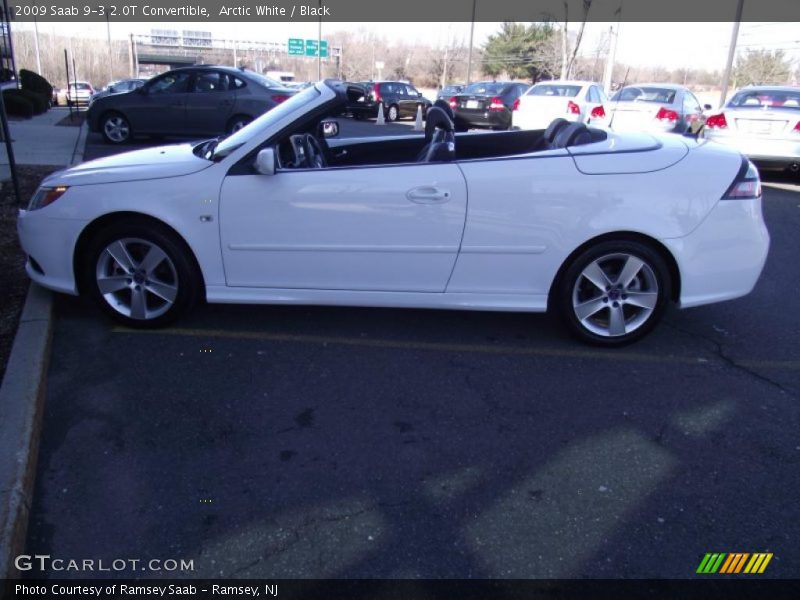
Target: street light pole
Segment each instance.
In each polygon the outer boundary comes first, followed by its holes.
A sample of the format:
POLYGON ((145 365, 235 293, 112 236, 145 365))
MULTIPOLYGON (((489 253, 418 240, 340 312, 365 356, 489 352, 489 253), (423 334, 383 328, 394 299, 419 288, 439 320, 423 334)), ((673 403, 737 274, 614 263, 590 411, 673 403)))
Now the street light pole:
POLYGON ((110 18, 107 12, 106 14, 107 26, 107 38, 109 58, 109 82, 113 81, 113 54, 111 37, 110 26, 110 18))
POLYGON ((322 78, 321 69, 321 39, 322 19, 321 0, 319 0, 318 5, 320 9, 319 15, 320 13, 318 28, 317 53, 317 79, 319 82, 322 78))
POLYGON ((470 84, 471 80, 471 73, 472 59, 473 47, 474 29, 476 13, 476 6, 477 0, 473 0, 472 15, 469 44, 468 55, 468 61, 466 77, 466 85, 470 84))
POLYGON ((738 0, 735 21, 733 25, 725 72, 723 78, 719 105, 723 106, 726 100, 729 84, 735 54, 739 28, 743 10, 743 6, 744 0, 738 0))
POLYGON ((40 56, 39 39, 38 24, 36 19, 34 19, 34 27, 35 33, 34 38, 35 54, 37 69, 37 73, 41 75, 42 73, 41 61, 40 56))

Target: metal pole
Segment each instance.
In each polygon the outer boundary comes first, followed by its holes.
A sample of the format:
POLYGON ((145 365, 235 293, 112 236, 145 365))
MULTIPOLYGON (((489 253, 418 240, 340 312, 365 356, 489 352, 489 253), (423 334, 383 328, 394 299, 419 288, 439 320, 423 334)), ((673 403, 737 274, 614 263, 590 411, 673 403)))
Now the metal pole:
POLYGON ((319 0, 318 5, 320 8, 320 15, 318 27, 317 53, 317 79, 318 81, 322 79, 321 66, 321 33, 322 27, 321 4, 321 0, 319 0))
POLYGON ((70 114, 70 122, 72 119, 72 104, 70 100, 71 95, 70 82, 69 64, 68 53, 67 49, 64 49, 65 66, 67 83, 66 90, 67 88, 67 103, 69 108, 70 114))
POLYGON ((129 34, 129 67, 130 77, 133 78, 134 76, 134 61, 133 38, 133 34, 129 34))
POLYGON ((733 25, 725 72, 723 78, 719 105, 723 106, 726 100, 731 73, 735 54, 739 28, 743 10, 743 6, 744 0, 738 0, 735 21, 733 25))
POLYGON ((0 92, 0 119, 2 127, 2 133, 6 146, 8 156, 9 166, 13 186, 18 205, 20 205, 22 201, 17 174, 12 142, 4 102, 3 94, 0 92))
POLYGON ((471 80, 472 55, 473 51, 473 46, 474 30, 476 11, 476 6, 477 0, 473 0, 472 17, 470 30, 470 34, 468 54, 468 60, 466 78, 466 85, 470 84, 471 80))
POLYGON ((106 14, 107 26, 107 38, 109 58, 109 62, 108 66, 109 70, 109 84, 113 79, 113 55, 111 35, 110 28, 110 18, 107 12, 106 14))
POLYGON ((34 19, 34 29, 35 33, 34 38, 35 54, 37 69, 37 73, 41 75, 42 71, 40 55, 39 36, 38 28, 38 24, 36 19, 34 19))

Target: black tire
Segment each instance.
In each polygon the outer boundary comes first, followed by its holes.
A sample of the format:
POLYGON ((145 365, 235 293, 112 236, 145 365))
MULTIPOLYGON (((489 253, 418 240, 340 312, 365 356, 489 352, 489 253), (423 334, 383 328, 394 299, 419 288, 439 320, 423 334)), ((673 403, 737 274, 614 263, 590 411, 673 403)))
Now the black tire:
MULTIPOLYGON (((570 333, 585 343, 608 347, 622 346, 637 341, 649 333, 662 318, 671 295, 671 278, 669 268, 660 253, 652 247, 641 242, 629 240, 599 242, 578 255, 567 265, 555 287, 554 306, 570 333), (624 286, 619 277, 628 263, 628 256, 642 262, 642 266, 637 269, 628 286, 624 286), (585 273, 593 274, 595 265, 603 270, 605 290, 601 290, 585 273), (588 311, 595 311, 582 319, 578 317, 577 310, 588 311), (637 304, 644 302, 649 306, 637 304)), ((633 269, 639 263, 632 261, 629 266, 633 269)))
POLYGON ((133 137, 133 131, 129 121, 126 116, 119 112, 115 111, 109 111, 102 115, 100 119, 100 130, 104 140, 108 143, 116 145, 121 145, 130 142, 133 137), (114 133, 115 129, 111 125, 116 121, 116 130, 119 134, 114 133))
POLYGON ((399 108, 396 104, 391 104, 386 110, 385 118, 386 122, 393 122, 397 121, 400 117, 399 108), (394 112, 394 116, 392 116, 393 110, 394 112))
POLYGON ((227 125, 226 129, 226 133, 231 134, 237 131, 243 127, 249 124, 252 120, 251 116, 243 115, 236 115, 230 119, 227 125))
POLYGON ((91 297, 104 312, 119 323, 132 328, 154 328, 163 327, 191 309, 199 297, 202 279, 195 261, 188 246, 168 228, 161 224, 144 218, 130 218, 123 221, 114 222, 100 231, 89 241, 80 263, 81 292, 91 297), (126 239, 126 247, 132 259, 137 260, 144 257, 149 244, 159 248, 171 262, 162 261, 156 269, 141 282, 124 272, 106 249, 126 239), (150 308, 152 317, 137 318, 124 314, 126 297, 129 305, 133 305, 133 288, 138 282, 149 291, 143 292, 145 315, 150 308), (106 295, 100 290, 98 281, 102 272, 103 276, 125 280, 125 288, 106 295), (171 304, 149 290, 153 283, 172 285, 177 289, 171 304), (170 268, 169 277, 165 278, 158 270, 170 268), (106 269, 108 263, 116 267, 112 273, 106 269), (142 250, 136 253, 138 245, 142 250))

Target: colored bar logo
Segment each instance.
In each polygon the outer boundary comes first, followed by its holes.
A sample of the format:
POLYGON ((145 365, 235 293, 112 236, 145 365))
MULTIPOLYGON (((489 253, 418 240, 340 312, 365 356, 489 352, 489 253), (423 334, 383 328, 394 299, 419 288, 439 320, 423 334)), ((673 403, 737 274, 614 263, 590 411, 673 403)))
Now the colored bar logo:
POLYGON ((706 553, 697 568, 696 573, 701 574, 762 574, 766 569, 773 556, 773 553, 706 553))

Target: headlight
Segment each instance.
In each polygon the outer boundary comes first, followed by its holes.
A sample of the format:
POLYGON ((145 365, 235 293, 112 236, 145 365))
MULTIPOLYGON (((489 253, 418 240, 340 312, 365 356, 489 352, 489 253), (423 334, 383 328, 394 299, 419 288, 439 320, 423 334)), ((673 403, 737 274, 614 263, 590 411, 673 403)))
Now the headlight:
POLYGON ((29 204, 28 210, 31 211, 39 209, 53 203, 65 193, 69 188, 65 186, 58 186, 56 187, 39 187, 34 194, 29 204))

